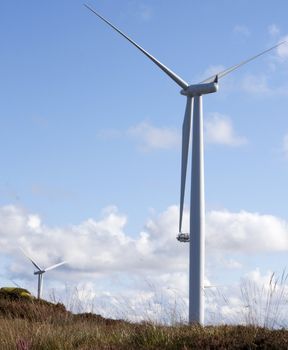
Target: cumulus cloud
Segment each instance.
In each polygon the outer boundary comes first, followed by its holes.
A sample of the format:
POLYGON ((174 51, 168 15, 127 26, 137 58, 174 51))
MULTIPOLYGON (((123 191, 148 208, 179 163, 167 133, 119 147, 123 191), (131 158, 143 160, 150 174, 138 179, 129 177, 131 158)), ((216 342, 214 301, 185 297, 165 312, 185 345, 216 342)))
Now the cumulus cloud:
POLYGON ((180 137, 178 131, 174 129, 165 127, 156 127, 146 122, 143 122, 131 128, 128 131, 128 135, 133 138, 140 142, 140 147, 145 150, 158 149, 170 149, 178 146, 180 141, 180 137))
MULTIPOLYGON (((288 43, 282 45, 277 48, 277 53, 280 59, 285 60, 287 60, 288 58, 288 43)), ((288 35, 285 36, 281 38, 282 39, 278 41, 280 42, 285 41, 288 41, 288 35)))
POLYGON ((228 116, 222 115, 218 113, 213 113, 205 122, 204 126, 205 134, 205 142, 210 143, 221 144, 231 146, 239 146, 243 145, 247 143, 247 139, 243 137, 237 136, 233 128, 232 122, 228 116))
POLYGON ((240 282, 217 290, 217 288, 212 289, 207 293, 206 298, 207 309, 206 314, 213 323, 224 323, 248 324, 262 327, 277 328, 287 327, 288 321, 287 314, 288 310, 287 303, 287 296, 288 288, 287 279, 288 275, 284 272, 280 275, 275 275, 272 271, 261 272, 259 267, 249 271, 240 282))
MULTIPOLYGON (((154 150, 167 150, 179 147, 181 142, 181 131, 175 128, 163 127, 157 127, 147 122, 141 122, 138 124, 131 127, 124 131, 110 130, 104 130, 99 133, 98 136, 105 139, 126 138, 130 138, 138 145, 139 149, 146 152, 154 150)), ((246 138, 238 136, 235 132, 231 121, 229 117, 214 112, 210 117, 204 120, 205 142, 225 145, 230 146, 239 146, 247 143, 246 138)))
POLYGON ((273 272, 271 271, 266 271, 265 274, 262 274, 259 268, 260 267, 258 267, 253 270, 252 270, 245 274, 244 279, 247 281, 252 282, 259 286, 264 286, 265 289, 268 289, 271 282, 271 278, 273 277, 273 272))
POLYGON ((232 258, 226 259, 222 257, 221 258, 220 260, 221 262, 226 268, 231 269, 241 269, 243 266, 243 264, 242 264, 238 261, 232 258))
POLYGON ((200 76, 198 79, 199 79, 199 81, 205 80, 211 77, 212 77, 220 72, 225 70, 226 67, 222 65, 210 65, 200 76))
POLYGON ((241 86, 244 91, 249 93, 262 95, 266 95, 273 92, 269 87, 268 85, 267 78, 265 75, 258 76, 250 74, 251 75, 245 75, 244 79, 242 81, 241 86))
MULTIPOLYGON (((51 227, 44 224, 37 213, 31 213, 22 208, 9 205, 0 208, 0 252, 10 259, 6 263, 6 274, 27 287, 36 290, 36 280, 33 275, 33 265, 19 252, 19 245, 42 266, 49 266, 61 260, 68 260, 69 264, 48 273, 44 290, 50 286, 57 287, 65 295, 64 282, 77 287, 78 300, 89 304, 81 305, 82 310, 96 310, 106 316, 127 317, 134 320, 147 319, 165 319, 166 323, 175 310, 175 303, 178 303, 177 319, 187 316, 188 278, 188 262, 189 246, 176 241, 179 213, 178 206, 171 206, 163 212, 148 219, 140 232, 130 235, 125 232, 128 217, 121 213, 113 206, 106 208, 98 219, 91 218, 73 226, 59 227, 51 227)), ((243 254, 288 251, 288 223, 274 216, 245 212, 234 213, 227 211, 212 211, 207 213, 206 224, 206 242, 209 253, 206 258, 213 259, 213 252, 226 251, 229 255, 221 268, 234 269, 241 269, 241 261, 233 259, 233 251, 243 254)), ((234 308, 227 308, 227 302, 222 305, 213 293, 213 288, 207 292, 207 310, 218 314, 217 319, 227 320, 233 318, 241 308, 236 297, 231 294, 233 290, 229 288, 228 304, 234 308)), ((186 210, 184 216, 184 229, 188 228, 189 216, 186 210)), ((256 275, 251 274, 246 278, 257 280, 256 275)), ((213 282, 206 279, 206 283, 213 286, 213 282)))
POLYGON ((240 87, 244 92, 258 96, 267 98, 269 96, 287 96, 288 94, 288 87, 284 85, 285 86, 271 86, 268 79, 268 76, 263 74, 261 75, 256 75, 250 74, 245 76, 240 83, 240 87))
POLYGON ((162 126, 164 127, 159 127, 155 126, 148 122, 144 121, 125 130, 119 130, 111 129, 103 130, 98 133, 98 137, 102 139, 115 139, 128 138, 134 141, 142 151, 165 150, 172 149, 179 146, 180 142, 180 134, 178 130, 173 128, 162 126))
POLYGON ((257 268, 247 273, 241 284, 241 294, 243 303, 246 309, 245 318, 246 323, 257 325, 270 328, 278 328, 287 327, 288 322, 287 315, 288 310, 287 301, 288 286, 287 281, 288 275, 284 270, 281 275, 277 275, 271 271, 268 271, 262 275, 259 268, 257 268))
POLYGON ((211 211, 207 216, 207 244, 211 247, 229 251, 239 251, 244 253, 255 252, 265 252, 288 251, 288 226, 287 222, 271 215, 263 215, 256 213, 251 213, 244 211, 237 213, 232 213, 228 211, 211 211))
MULTIPOLYGON (((117 208, 112 207, 103 212, 103 216, 99 220, 89 219, 77 225, 66 227, 49 227, 43 224, 38 215, 29 213, 20 208, 13 206, 5 206, 0 209, 0 251, 14 255, 19 245, 44 266, 53 265, 59 258, 70 261, 69 268, 76 273, 83 271, 96 275, 100 273, 144 270, 157 273, 170 271, 183 272, 187 267, 187 258, 184 253, 189 251, 187 245, 179 244, 176 239, 178 224, 179 211, 177 206, 172 206, 163 212, 148 220, 144 226, 142 231, 133 236, 125 234, 126 216, 118 212, 117 208)), ((207 233, 207 244, 209 248, 246 253, 253 252, 259 253, 266 252, 288 251, 288 223, 274 216, 242 211, 237 213, 226 211, 212 211, 207 213, 206 221, 207 233)), ((188 229, 188 211, 184 212, 184 226, 188 229)), ((23 260, 17 252, 15 260, 23 260)), ((236 263, 232 259, 231 264, 236 263)))
MULTIPOLYGON (((15 254, 19 245, 28 253, 44 266, 52 265, 58 259, 68 260, 70 268, 76 272, 85 270, 85 273, 102 273, 107 271, 118 272, 141 269, 154 271, 157 265, 157 271, 164 270, 169 266, 169 270, 181 270, 186 266, 182 258, 183 248, 176 242, 178 207, 172 206, 163 213, 153 219, 148 220, 142 231, 134 237, 127 235, 124 231, 127 220, 126 216, 119 213, 115 207, 110 207, 103 212, 103 217, 98 220, 88 219, 80 224, 68 227, 49 227, 44 225, 37 214, 31 214, 20 208, 13 206, 5 206, 0 209, 0 251, 15 254)), ((23 259, 19 257, 17 252, 17 259, 23 259)))

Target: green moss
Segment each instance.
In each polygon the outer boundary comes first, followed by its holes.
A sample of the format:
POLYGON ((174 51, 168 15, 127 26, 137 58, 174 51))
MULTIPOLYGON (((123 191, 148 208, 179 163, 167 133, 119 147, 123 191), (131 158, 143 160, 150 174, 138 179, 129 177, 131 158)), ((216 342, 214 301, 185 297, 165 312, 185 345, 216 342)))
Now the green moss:
POLYGON ((34 298, 28 290, 22 288, 8 287, 2 287, 4 288, 0 288, 0 298, 5 299, 13 300, 22 299, 32 299, 34 298))

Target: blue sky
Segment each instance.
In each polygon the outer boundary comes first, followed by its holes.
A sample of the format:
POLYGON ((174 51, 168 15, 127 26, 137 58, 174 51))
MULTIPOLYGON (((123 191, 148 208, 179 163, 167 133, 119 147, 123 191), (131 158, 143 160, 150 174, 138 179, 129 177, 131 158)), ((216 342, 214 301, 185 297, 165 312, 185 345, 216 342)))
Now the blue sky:
MULTIPOLYGON (((71 284, 95 282, 103 294, 111 292, 110 279, 118 273, 132 285, 129 275, 140 273, 148 280, 169 275, 171 286, 183 284, 183 295, 186 299, 188 250, 176 241, 180 177, 180 138, 185 102, 176 84, 168 78, 143 55, 84 8, 81 1, 17 1, 1 3, 0 35, 1 51, 0 157, 1 161, 0 190, 1 217, 0 249, 3 253, 2 283, 13 276, 32 290, 35 285, 29 266, 14 248, 21 245, 45 265, 61 258, 70 259, 71 263, 65 270, 65 276, 71 284), (120 253, 111 241, 117 231, 119 242, 131 243, 144 254, 138 272, 132 268, 133 260, 123 263, 123 271, 118 271, 112 263, 120 253), (93 254, 101 256, 104 250, 109 255, 97 260, 91 269, 88 262, 93 254), (165 251, 163 259, 170 263, 158 269, 155 258, 165 251), (83 248, 79 253, 76 244, 67 241, 77 241, 76 232, 83 238, 77 244, 83 248), (100 272, 108 260, 112 264, 105 274, 100 272), (77 258, 83 259, 81 270, 77 268, 77 258), (85 240, 81 235, 82 229, 90 238, 85 240), (153 248, 146 246, 145 233, 153 248)), ((220 82, 219 93, 204 97, 205 139, 205 168, 207 223, 207 277, 212 284, 235 283, 244 277, 258 276, 257 284, 272 271, 280 272, 285 268, 288 248, 287 180, 288 164, 288 49, 286 45, 243 67, 220 82)), ((255 0, 238 2, 226 1, 128 1, 96 0, 89 3, 189 83, 197 82, 287 38, 287 2, 278 0, 273 3, 255 0)), ((60 270, 51 274, 50 287, 54 284, 61 290, 63 276, 60 270)), ((145 288, 140 284, 136 289, 138 294, 145 288)), ((121 290, 124 295, 127 287, 124 282, 121 290)))

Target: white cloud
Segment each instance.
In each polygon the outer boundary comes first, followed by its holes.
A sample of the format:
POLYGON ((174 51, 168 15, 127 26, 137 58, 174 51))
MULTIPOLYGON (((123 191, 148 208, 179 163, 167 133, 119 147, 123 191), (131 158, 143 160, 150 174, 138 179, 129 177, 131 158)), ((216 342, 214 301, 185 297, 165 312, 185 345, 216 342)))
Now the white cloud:
MULTIPOLYGON (((125 233, 125 227, 127 223, 127 217, 119 212, 113 207, 103 212, 103 216, 100 220, 89 219, 75 226, 59 228, 45 226, 37 215, 25 212, 23 209, 12 206, 5 206, 0 209, 0 251, 14 255, 17 250, 15 257, 19 264, 19 271, 24 272, 23 263, 24 257, 18 255, 18 247, 21 246, 30 254, 43 265, 52 265, 59 258, 70 261, 69 268, 76 273, 83 271, 87 274, 93 274, 142 270, 158 273, 163 272, 182 272, 187 270, 187 257, 184 253, 189 251, 186 244, 179 244, 176 240, 179 210, 177 206, 172 206, 162 213, 148 220, 142 231, 133 237, 125 233)), ((288 227, 287 222, 271 215, 264 215, 242 211, 238 213, 232 213, 228 211, 212 211, 207 214, 206 222, 207 232, 207 244, 209 248, 216 248, 220 250, 245 252, 288 251, 288 227)), ((188 221, 188 214, 187 210, 184 214, 184 227, 187 231, 188 221)), ((235 265, 235 261, 231 259, 230 263, 235 265)))
MULTIPOLYGON (((105 209, 98 220, 88 219, 77 225, 66 227, 50 227, 45 225, 37 214, 28 212, 21 208, 13 206, 0 207, 0 250, 9 260, 6 271, 8 276, 35 292, 36 284, 33 274, 33 266, 19 251, 17 247, 21 246, 42 266, 49 266, 61 259, 68 260, 69 264, 47 274, 44 290, 47 296, 47 288, 52 286, 62 292, 62 299, 66 292, 64 282, 77 287, 77 294, 80 301, 75 307, 81 308, 77 311, 88 310, 101 313, 105 316, 124 317, 134 320, 149 319, 170 321, 187 317, 188 269, 188 258, 189 248, 187 244, 181 244, 176 240, 179 210, 178 206, 172 206, 163 212, 148 219, 142 231, 132 236, 124 232, 128 217, 118 212, 114 206, 105 209)), ((207 236, 208 259, 213 259, 214 252, 225 251, 230 253, 237 252, 242 254, 255 253, 288 251, 288 225, 285 221, 273 216, 245 212, 233 213, 226 211, 213 211, 208 213, 206 222, 207 236)), ((240 319, 244 314, 238 295, 233 288, 227 289, 226 302, 220 302, 214 288, 207 290, 207 313, 212 321, 234 322, 240 319)), ((230 255, 220 268, 236 269, 241 267, 241 261, 237 261, 230 255)), ((245 277, 260 283, 262 279, 255 273, 245 277)), ((187 210, 184 214, 184 228, 187 229, 189 219, 187 210)), ((66 303, 73 309, 71 300, 66 303)), ((206 281, 209 286, 215 281, 206 281)))
POLYGON ((259 286, 264 286, 266 289, 270 287, 269 286, 271 280, 271 276, 273 275, 272 271, 267 271, 265 275, 262 275, 260 269, 257 267, 256 269, 252 270, 245 274, 244 278, 250 282, 252 282, 258 285, 259 286))
POLYGON ((133 138, 140 142, 140 146, 143 150, 160 149, 170 149, 178 146, 180 141, 180 136, 178 130, 170 128, 164 127, 156 127, 146 122, 143 122, 131 128, 128 131, 128 135, 133 138))
POLYGON ((277 53, 280 59, 284 60, 283 61, 288 59, 288 35, 287 35, 283 37, 279 40, 279 42, 286 41, 287 41, 287 43, 282 45, 277 48, 277 53))
POLYGON ((268 26, 268 31, 269 35, 273 36, 277 36, 280 32, 280 31, 279 27, 275 24, 272 24, 268 26))
POLYGON ((222 115, 218 113, 212 113, 209 118, 205 120, 204 128, 205 132, 205 142, 210 143, 221 144, 231 146, 239 146, 243 145, 247 143, 247 139, 243 137, 240 137, 236 135, 231 121, 229 117, 222 115))
POLYGON ((264 327, 277 328, 287 327, 288 321, 287 314, 288 310, 287 305, 287 294, 288 290, 287 279, 288 275, 283 272, 281 276, 276 275, 269 270, 262 275, 259 267, 248 272, 240 282, 220 290, 213 289, 207 293, 206 298, 207 310, 206 314, 213 323, 229 323, 246 324, 264 327))
POLYGON ((222 256, 221 261, 221 262, 226 268, 231 269, 241 269, 243 266, 240 262, 235 260, 235 259, 230 258, 228 259, 224 259, 222 256))
MULTIPOLYGON (((124 131, 110 130, 102 131, 97 135, 103 138, 123 138, 127 137, 136 142, 140 150, 144 151, 161 150, 167 150, 179 147, 181 140, 181 133, 177 128, 161 127, 157 127, 147 122, 142 122, 124 131)), ((233 128, 232 122, 229 117, 216 113, 212 113, 208 119, 205 118, 204 122, 205 142, 210 143, 222 144, 229 146, 239 146, 247 143, 246 138, 237 136, 233 128)))
POLYGON ((40 232, 39 231, 39 230, 41 226, 41 220, 39 216, 37 215, 28 215, 27 226, 33 230, 40 232))
POLYGON ((225 70, 225 67, 222 65, 210 65, 200 76, 198 79, 200 81, 206 80, 207 79, 211 77, 212 77, 220 72, 225 70))
MULTIPOLYGON (((183 247, 176 242, 178 209, 175 205, 153 219, 148 220, 143 230, 135 238, 125 234, 124 229, 127 222, 127 216, 120 214, 114 206, 104 210, 102 218, 98 220, 88 219, 78 225, 61 228, 44 226, 38 215, 28 213, 20 208, 12 206, 5 206, 0 209, 0 251, 12 254, 21 246, 30 255, 34 256, 36 260, 44 266, 52 265, 59 258, 69 261, 69 267, 76 272, 83 270, 92 274, 105 271, 115 272, 138 269, 154 270, 156 265, 158 271, 170 265, 169 270, 181 270, 185 264, 182 258, 183 247), (171 257, 175 258, 172 264, 171 257)), ((15 257, 23 262, 19 266, 20 272, 26 269, 21 266, 26 259, 17 253, 15 257)))
POLYGON ((287 96, 288 94, 288 87, 286 86, 276 86, 270 85, 269 81, 268 80, 268 76, 261 74, 263 75, 256 75, 248 74, 250 75, 245 75, 245 76, 240 84, 240 87, 244 92, 258 96, 267 98, 269 96, 287 96))
POLYGON ((243 305, 246 305, 245 321, 250 324, 259 325, 263 327, 274 328, 278 328, 287 327, 288 322, 287 315, 288 310, 287 303, 287 298, 288 288, 287 281, 288 275, 284 270, 281 276, 277 275, 271 271, 268 271, 262 275, 259 268, 257 268, 247 273, 241 284, 241 292, 243 305))
POLYGON ((247 26, 243 25, 237 25, 233 28, 233 32, 237 34, 241 34, 241 35, 246 37, 250 36, 250 32, 247 26))
POLYGON ((242 211, 238 213, 233 213, 226 211, 210 211, 207 216, 207 242, 208 246, 222 250, 244 252, 242 253, 256 252, 288 251, 288 226, 287 222, 271 215, 264 215, 242 211))
POLYGON ((145 121, 131 127, 126 130, 121 130, 111 129, 101 130, 98 134, 99 139, 118 139, 129 138, 135 141, 139 147, 143 151, 150 151, 158 149, 162 150, 166 150, 174 148, 179 146, 180 142, 180 133, 177 129, 166 127, 157 127, 145 121))
POLYGON ((246 75, 242 81, 241 86, 244 91, 249 93, 261 95, 266 95, 273 92, 269 87, 267 81, 267 77, 263 75, 259 76, 252 75, 250 74, 251 75, 246 75))

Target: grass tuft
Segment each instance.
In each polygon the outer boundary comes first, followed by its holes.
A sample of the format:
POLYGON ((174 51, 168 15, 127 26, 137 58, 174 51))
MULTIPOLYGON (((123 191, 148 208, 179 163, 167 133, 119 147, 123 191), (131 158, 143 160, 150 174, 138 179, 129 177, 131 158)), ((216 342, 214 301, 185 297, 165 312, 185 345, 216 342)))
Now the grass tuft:
POLYGON ((83 350, 97 349, 101 350, 154 349, 182 350, 197 349, 288 349, 288 331, 284 329, 274 330, 254 325, 246 326, 233 326, 229 325, 200 327, 196 325, 192 326, 181 324, 172 326, 158 325, 151 322, 133 323, 121 320, 106 319, 93 313, 74 314, 66 310, 64 305, 51 303, 41 300, 24 298, 15 300, 4 297, 0 301, 0 350, 72 350, 76 349, 83 350))

